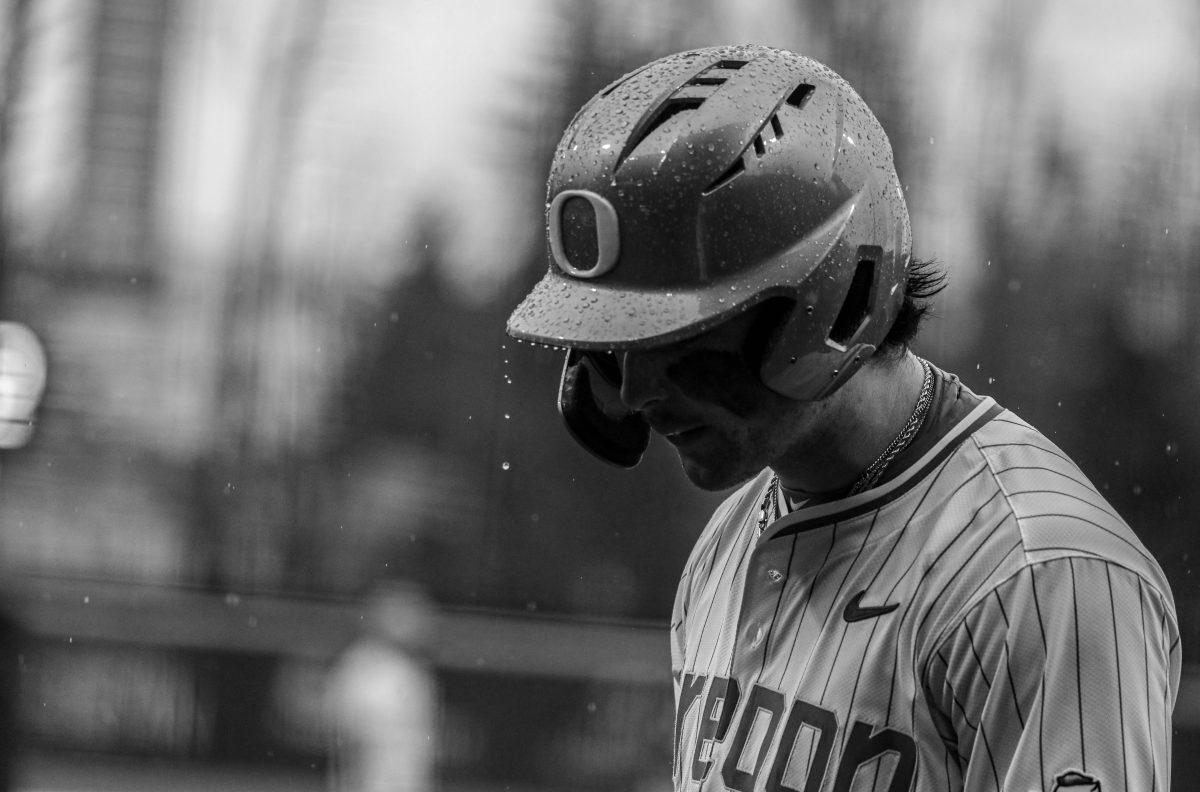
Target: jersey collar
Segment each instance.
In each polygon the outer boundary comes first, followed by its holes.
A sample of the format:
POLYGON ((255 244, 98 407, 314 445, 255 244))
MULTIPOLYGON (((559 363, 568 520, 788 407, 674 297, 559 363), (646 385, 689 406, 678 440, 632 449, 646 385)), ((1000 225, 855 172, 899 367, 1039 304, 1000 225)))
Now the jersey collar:
POLYGON ((851 518, 877 509, 903 495, 943 461, 977 429, 991 420, 1004 410, 990 397, 984 397, 981 402, 948 431, 918 459, 902 471, 875 487, 845 498, 818 503, 810 506, 803 505, 770 524, 764 533, 764 540, 791 535, 804 530, 851 518))

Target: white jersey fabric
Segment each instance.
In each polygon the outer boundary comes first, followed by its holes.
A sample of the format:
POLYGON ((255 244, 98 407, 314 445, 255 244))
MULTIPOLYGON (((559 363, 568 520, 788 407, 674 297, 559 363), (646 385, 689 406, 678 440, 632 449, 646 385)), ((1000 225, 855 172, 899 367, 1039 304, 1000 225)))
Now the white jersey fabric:
MULTIPOLYGON (((852 497, 797 509, 759 529, 760 508, 773 473, 764 471, 721 504, 695 546, 680 581, 672 622, 672 657, 676 697, 675 789, 820 792, 1163 791, 1169 789, 1171 720, 1180 674, 1180 640, 1171 592, 1159 565, 1073 462, 1048 439, 1006 409, 966 391, 972 400, 920 455, 879 486, 852 497)), ((938 372, 943 401, 957 380, 938 372)))

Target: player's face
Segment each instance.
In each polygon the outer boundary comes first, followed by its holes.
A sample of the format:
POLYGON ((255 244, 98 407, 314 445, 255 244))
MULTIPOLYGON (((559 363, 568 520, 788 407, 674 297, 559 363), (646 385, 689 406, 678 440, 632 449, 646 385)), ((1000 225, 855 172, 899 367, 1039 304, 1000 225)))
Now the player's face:
POLYGON ((746 358, 744 349, 757 313, 750 311, 698 336, 673 345, 620 353, 622 376, 621 398, 627 406, 644 414, 654 430, 674 445, 689 479, 699 487, 711 490, 728 488, 749 478, 807 437, 812 437, 823 409, 823 403, 804 403, 788 399, 764 387, 757 371, 746 358))

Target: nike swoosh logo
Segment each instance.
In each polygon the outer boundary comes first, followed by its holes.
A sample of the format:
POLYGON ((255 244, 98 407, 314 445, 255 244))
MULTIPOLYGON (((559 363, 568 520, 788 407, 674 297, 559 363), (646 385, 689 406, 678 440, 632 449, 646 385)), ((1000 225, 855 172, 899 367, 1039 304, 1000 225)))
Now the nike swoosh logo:
POLYGON ((855 595, 847 604, 843 612, 843 618, 848 623, 879 617, 895 610, 899 607, 899 603, 893 603, 880 606, 860 606, 860 602, 867 592, 864 590, 855 595))

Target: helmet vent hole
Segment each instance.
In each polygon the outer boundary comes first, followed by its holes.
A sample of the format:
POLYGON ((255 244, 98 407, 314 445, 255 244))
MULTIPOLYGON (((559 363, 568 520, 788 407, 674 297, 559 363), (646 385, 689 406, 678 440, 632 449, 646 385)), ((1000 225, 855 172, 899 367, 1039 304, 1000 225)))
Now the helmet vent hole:
POLYGON ((843 348, 848 345, 861 328, 869 316, 875 275, 875 261, 863 258, 859 260, 847 295, 829 334, 829 341, 843 348))
MULTIPOLYGON (((683 94, 670 97, 645 121, 641 125, 635 134, 631 135, 627 142, 620 158, 620 162, 657 129, 662 126, 675 116, 681 113, 699 108, 703 104, 705 96, 683 94)), ((687 91, 686 87, 682 90, 687 91)))
POLYGON ((675 116, 683 112, 698 109, 703 103, 704 99, 699 97, 676 97, 670 99, 661 106, 659 111, 645 127, 637 142, 639 143, 675 116))
POLYGON ((675 90, 665 101, 644 116, 628 139, 618 159, 617 167, 648 137, 679 113, 697 109, 737 71, 746 65, 750 61, 740 60, 722 60, 704 68, 675 90))
POLYGON ((789 105, 798 109, 802 108, 814 91, 814 86, 802 83, 789 94, 785 101, 789 105))
POLYGON ((732 76, 731 73, 744 67, 748 62, 743 60, 722 60, 705 69, 689 81, 688 85, 720 85, 732 76))
POLYGON ((740 175, 745 171, 745 163, 743 157, 738 157, 726 171, 715 180, 706 189, 702 191, 702 195, 708 195, 724 186, 740 175))
POLYGON ((707 195, 726 185, 738 176, 745 172, 751 147, 756 158, 762 158, 766 153, 766 140, 776 141, 782 136, 783 128, 777 116, 772 115, 768 124, 764 126, 760 133, 755 135, 747 149, 718 177, 709 186, 703 190, 702 194, 707 195))

